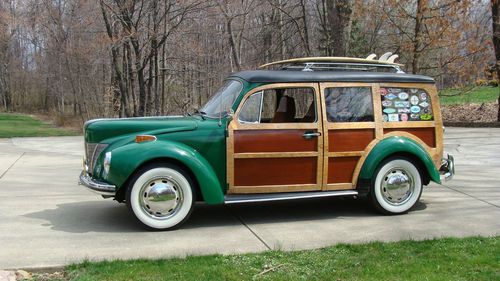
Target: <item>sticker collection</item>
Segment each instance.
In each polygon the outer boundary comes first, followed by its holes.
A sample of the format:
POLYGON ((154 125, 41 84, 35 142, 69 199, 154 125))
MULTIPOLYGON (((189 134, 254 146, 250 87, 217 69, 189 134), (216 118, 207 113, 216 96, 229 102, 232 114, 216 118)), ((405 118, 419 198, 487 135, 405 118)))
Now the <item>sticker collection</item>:
POLYGON ((412 121, 429 121, 433 120, 432 108, 430 102, 428 94, 424 90, 418 89, 385 88, 380 88, 380 92, 382 100, 383 121, 387 122, 412 121))

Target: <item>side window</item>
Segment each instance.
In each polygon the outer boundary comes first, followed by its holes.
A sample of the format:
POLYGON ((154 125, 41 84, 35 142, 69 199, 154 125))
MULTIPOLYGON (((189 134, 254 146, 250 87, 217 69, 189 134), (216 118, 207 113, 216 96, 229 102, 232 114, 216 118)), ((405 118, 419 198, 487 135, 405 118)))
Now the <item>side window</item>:
POLYGON ((246 101, 238 117, 238 120, 242 123, 258 123, 260 122, 261 114, 260 116, 261 111, 263 92, 259 92, 252 94, 246 101))
POLYGON ((315 122, 317 118, 313 88, 285 88, 283 89, 270 89, 255 93, 248 98, 245 102, 242 109, 239 114, 238 119, 241 123, 310 123, 315 122))
POLYGON ((426 91, 421 89, 403 88, 393 88, 381 87, 380 91, 382 103, 383 121, 386 122, 415 121, 429 121, 433 120, 433 115, 430 97, 426 91))
POLYGON ((328 122, 367 122, 374 121, 373 107, 371 87, 337 87, 333 88, 325 88, 325 95, 327 118, 328 122))

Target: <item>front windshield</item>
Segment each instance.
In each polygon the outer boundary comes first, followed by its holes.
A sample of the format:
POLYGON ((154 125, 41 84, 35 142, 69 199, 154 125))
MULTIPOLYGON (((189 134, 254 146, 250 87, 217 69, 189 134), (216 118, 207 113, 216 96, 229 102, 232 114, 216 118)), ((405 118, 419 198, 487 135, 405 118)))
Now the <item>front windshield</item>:
POLYGON ((225 83, 212 97, 202 108, 200 112, 209 117, 214 117, 225 116, 232 106, 235 100, 241 91, 243 87, 242 83, 236 80, 227 80, 225 83))

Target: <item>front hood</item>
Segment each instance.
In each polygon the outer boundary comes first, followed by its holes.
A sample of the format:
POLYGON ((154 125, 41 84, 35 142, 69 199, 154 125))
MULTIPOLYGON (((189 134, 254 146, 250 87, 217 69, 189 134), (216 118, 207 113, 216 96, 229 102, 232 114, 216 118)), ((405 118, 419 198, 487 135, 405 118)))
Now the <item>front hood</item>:
POLYGON ((135 133, 152 134, 156 135, 165 133, 181 131, 193 130, 197 128, 197 121, 194 117, 174 116, 169 117, 149 117, 129 118, 99 119, 91 120, 85 123, 84 127, 85 141, 89 143, 98 143, 104 140, 130 134, 135 133))

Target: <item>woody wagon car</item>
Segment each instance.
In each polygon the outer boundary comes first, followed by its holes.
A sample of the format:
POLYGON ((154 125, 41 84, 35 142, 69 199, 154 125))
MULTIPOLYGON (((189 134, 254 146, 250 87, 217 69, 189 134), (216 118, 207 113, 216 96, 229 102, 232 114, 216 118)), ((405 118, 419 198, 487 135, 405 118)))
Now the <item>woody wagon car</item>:
POLYGON ((140 223, 152 229, 169 229, 177 226, 188 218, 197 200, 210 204, 225 204, 337 196, 368 196, 376 209, 385 214, 399 214, 407 212, 419 201, 424 185, 451 179, 454 173, 453 156, 443 154, 443 130, 438 97, 434 80, 425 76, 406 74, 401 71, 401 65, 393 62, 395 57, 387 54, 376 60, 373 55, 365 59, 328 57, 294 59, 263 65, 260 70, 238 72, 229 76, 220 90, 197 113, 181 116, 90 120, 84 126, 85 150, 84 169, 80 177, 80 183, 103 196, 125 203, 140 223))

